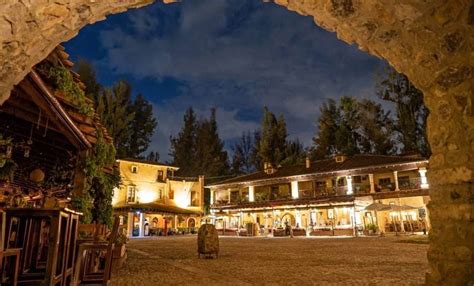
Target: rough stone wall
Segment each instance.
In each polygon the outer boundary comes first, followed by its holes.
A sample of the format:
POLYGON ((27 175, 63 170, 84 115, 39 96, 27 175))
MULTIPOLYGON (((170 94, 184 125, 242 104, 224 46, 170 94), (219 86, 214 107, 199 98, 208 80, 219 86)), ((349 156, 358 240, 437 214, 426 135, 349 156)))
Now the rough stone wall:
MULTIPOLYGON (((275 2, 303 15, 314 17, 316 24, 330 31, 335 31, 340 39, 349 43, 356 43, 362 50, 385 59, 400 72, 405 73, 415 85, 424 92, 426 102, 430 110, 428 133, 433 153, 428 174, 432 198, 429 208, 432 227, 430 249, 428 255, 431 269, 427 277, 427 284, 438 285, 474 285, 474 95, 473 91, 474 83, 474 3, 470 0, 401 0, 397 1, 379 0, 275 0, 275 2)), ((7 98, 11 87, 21 80, 31 67, 42 59, 58 44, 73 37, 84 25, 103 19, 107 14, 116 13, 153 2, 152 0, 7 0, 0 0, 0 25, 1 45, 0 56, 0 103, 7 98)))

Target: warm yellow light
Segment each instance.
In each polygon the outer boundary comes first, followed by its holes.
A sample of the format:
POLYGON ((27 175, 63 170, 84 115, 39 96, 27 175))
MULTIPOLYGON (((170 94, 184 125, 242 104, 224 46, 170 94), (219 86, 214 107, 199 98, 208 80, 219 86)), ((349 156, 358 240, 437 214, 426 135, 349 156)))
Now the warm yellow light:
POLYGON ((138 193, 139 202, 142 203, 149 203, 157 200, 158 198, 158 192, 147 189, 140 189, 138 193))

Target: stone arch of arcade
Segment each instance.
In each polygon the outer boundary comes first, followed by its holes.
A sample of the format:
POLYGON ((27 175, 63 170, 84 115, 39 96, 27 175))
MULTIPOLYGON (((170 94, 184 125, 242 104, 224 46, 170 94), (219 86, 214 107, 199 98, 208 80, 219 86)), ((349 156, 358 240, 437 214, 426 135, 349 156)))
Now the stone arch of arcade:
MULTIPOLYGON (((431 270, 427 277, 427 284, 440 285, 471 285, 474 281, 474 97, 473 89, 474 59, 474 5, 472 0, 443 0, 421 1, 411 0, 393 1, 371 0, 273 0, 278 4, 302 15, 314 17, 316 24, 329 31, 335 32, 340 39, 350 44, 355 43, 361 49, 375 56, 386 59, 395 69, 406 74, 415 85, 424 92, 426 103, 430 110, 428 134, 433 153, 430 162, 429 176, 431 188, 431 200, 429 208, 433 228, 428 255, 431 270)), ((155 0, 89 0, 37 1, 27 0, 7 1, 0 6, 0 103, 7 99, 13 86, 23 78, 34 64, 38 63, 60 43, 74 37, 83 26, 104 19, 106 15, 120 12, 152 3, 155 0)), ((173 0, 161 0, 166 3, 173 0)))

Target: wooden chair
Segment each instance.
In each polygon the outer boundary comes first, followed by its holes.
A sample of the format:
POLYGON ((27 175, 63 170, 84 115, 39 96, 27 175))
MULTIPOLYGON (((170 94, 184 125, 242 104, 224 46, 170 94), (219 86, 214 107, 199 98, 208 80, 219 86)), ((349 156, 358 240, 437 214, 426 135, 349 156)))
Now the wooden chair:
POLYGON ((119 229, 119 218, 115 216, 113 227, 107 241, 97 241, 85 242, 79 245, 74 278, 74 285, 108 285, 111 276, 112 266, 113 251, 115 247, 115 242, 117 238, 119 229), (91 259, 91 253, 95 252, 105 252, 105 265, 103 269, 90 273, 87 271, 92 268, 88 264, 95 262, 91 259))
POLYGON ((4 250, 5 242, 6 218, 6 214, 0 209, 0 285, 4 285, 8 284, 16 286, 18 281, 18 275, 20 268, 20 257, 21 249, 19 248, 8 249, 4 250), (14 259, 14 262, 7 263, 3 263, 4 259, 14 259), (5 279, 4 274, 8 274, 9 282, 5 279))

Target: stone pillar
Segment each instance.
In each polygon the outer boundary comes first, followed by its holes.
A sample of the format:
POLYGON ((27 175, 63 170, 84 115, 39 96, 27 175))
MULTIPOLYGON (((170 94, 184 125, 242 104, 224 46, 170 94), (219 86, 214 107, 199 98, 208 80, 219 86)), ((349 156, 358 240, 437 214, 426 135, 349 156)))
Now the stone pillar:
POLYGON ((228 201, 229 205, 231 202, 231 190, 229 189, 227 191, 228 201))
POLYGON ((139 214, 139 237, 143 237, 144 235, 144 215, 141 211, 139 214))
POLYGON ((215 191, 211 189, 210 192, 210 205, 212 205, 216 202, 214 202, 215 198, 215 191))
POLYGON ((254 202, 255 200, 254 186, 249 186, 249 202, 254 202))
POLYGON ((177 233, 178 227, 178 219, 176 214, 174 217, 174 228, 177 233))
POLYGON ((351 195, 353 194, 352 177, 353 176, 346 176, 347 185, 347 189, 346 193, 347 195, 351 195))
POLYGON ((429 187, 428 181, 426 175, 427 169, 423 167, 424 168, 420 168, 418 171, 420 175, 420 187, 423 189, 428 189, 429 187))
POLYGON ((429 182, 431 200, 428 205, 431 227, 430 236, 430 246, 428 251, 429 273, 426 277, 426 285, 474 285, 474 191, 473 186, 474 176, 474 84, 472 77, 474 69, 470 68, 471 73, 466 73, 467 67, 460 58, 457 67, 448 67, 438 74, 436 83, 439 87, 431 94, 425 94, 425 101, 430 110, 430 115, 428 119, 428 136, 432 152, 427 173, 429 182))
POLYGON ((394 180, 395 184, 395 191, 399 191, 399 187, 398 176, 398 171, 393 171, 394 180))
POLYGON ((298 181, 292 181, 291 184, 291 194, 293 199, 298 199, 299 197, 299 192, 298 181))
POLYGON ((133 223, 134 213, 132 212, 128 212, 127 217, 127 233, 128 237, 132 237, 133 235, 133 223))
POLYGON ((372 174, 367 175, 369 176, 370 192, 371 193, 375 193, 374 175, 372 174))
POLYGON ((295 214, 296 225, 301 228, 302 227, 301 220, 301 213, 298 209, 297 211, 296 209, 295 214))

